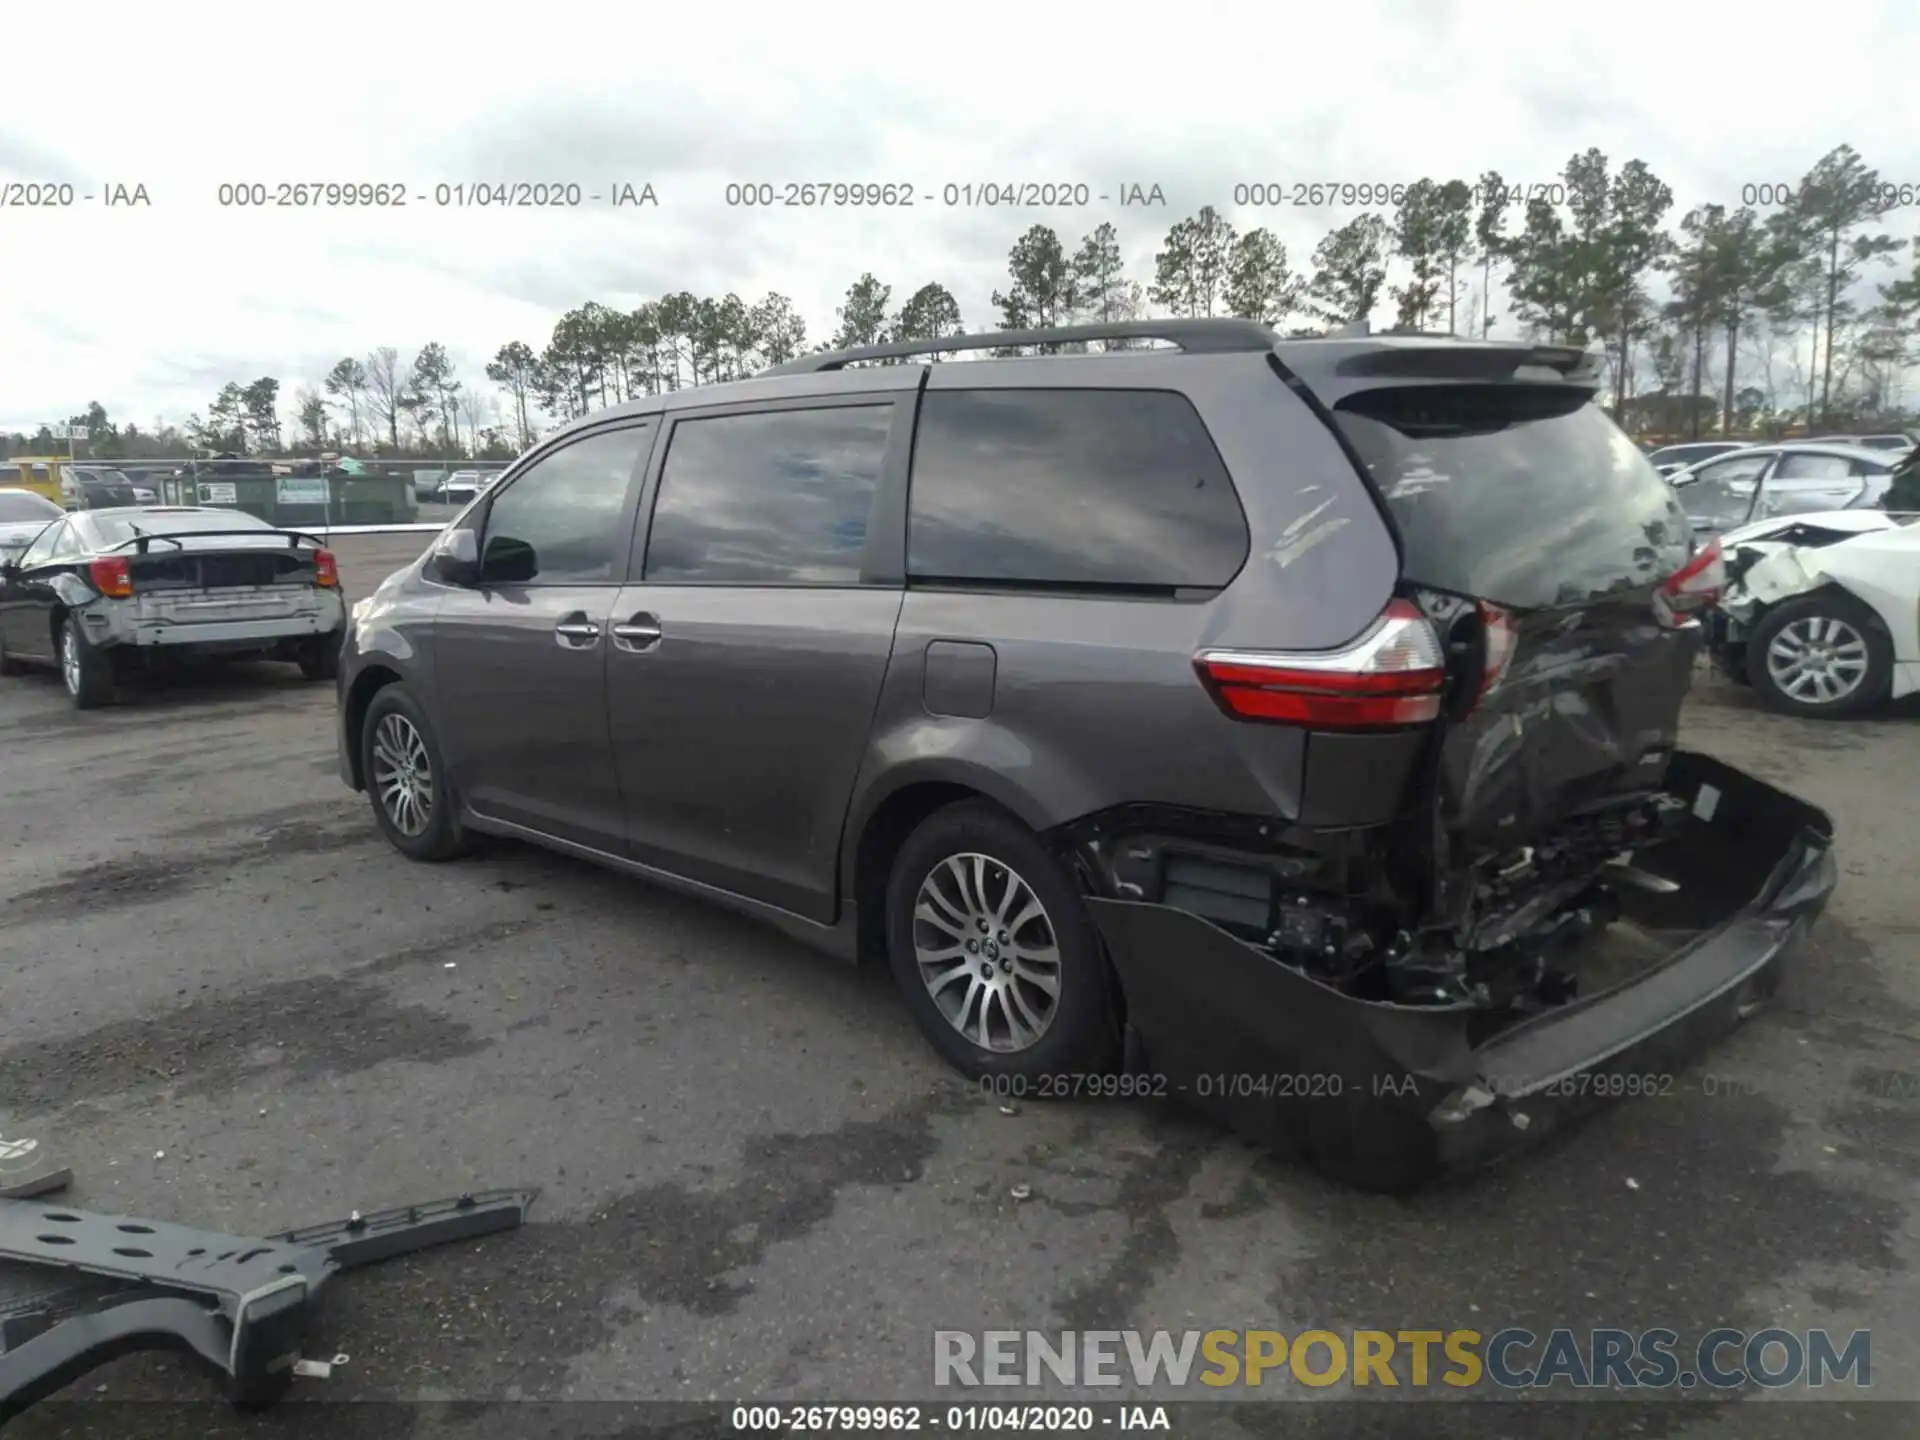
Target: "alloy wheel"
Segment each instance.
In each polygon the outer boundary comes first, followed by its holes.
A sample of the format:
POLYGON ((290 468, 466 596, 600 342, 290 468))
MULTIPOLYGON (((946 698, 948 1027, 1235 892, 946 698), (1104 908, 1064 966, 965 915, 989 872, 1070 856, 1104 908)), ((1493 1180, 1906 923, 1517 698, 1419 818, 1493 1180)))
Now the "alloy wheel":
POLYGON ((381 717, 376 727, 372 749, 372 782, 383 811, 396 830, 411 839, 424 833, 432 817, 433 795, 433 771, 423 738, 410 720, 398 712, 389 712, 381 717))
POLYGON ((1865 682, 1869 667, 1869 652, 1865 637, 1848 621, 1829 615, 1813 615, 1793 620, 1780 628, 1769 643, 1765 658, 1768 676, 1784 695, 1806 704, 1831 705, 1850 697, 1865 682))
POLYGON ((1002 862, 983 854, 954 854, 933 867, 920 886, 913 909, 913 946, 920 975, 938 1010, 963 1037, 983 1050, 1013 1054, 1030 1048, 1046 1034, 1058 1010, 1062 972, 1056 932, 1041 900, 1023 877, 1002 862))

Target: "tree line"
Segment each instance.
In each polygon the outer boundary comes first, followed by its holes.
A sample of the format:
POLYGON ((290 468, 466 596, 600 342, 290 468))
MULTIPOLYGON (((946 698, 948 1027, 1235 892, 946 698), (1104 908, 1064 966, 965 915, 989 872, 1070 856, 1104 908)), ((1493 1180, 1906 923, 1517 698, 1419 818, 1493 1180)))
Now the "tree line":
MULTIPOLYGON (((1157 316, 1239 316, 1300 336, 1373 318, 1388 301, 1396 329, 1480 337, 1516 333, 1530 340, 1602 348, 1607 367, 1606 407, 1631 431, 1690 437, 1899 422, 1903 375, 1920 357, 1920 263, 1903 278, 1888 267, 1908 243, 1885 228, 1908 198, 1846 144, 1818 159, 1776 208, 1699 204, 1673 220, 1674 193, 1642 159, 1613 167, 1597 148, 1571 156, 1549 196, 1517 196, 1500 174, 1407 184, 1390 210, 1361 212, 1324 235, 1301 268, 1269 227, 1240 228, 1211 205, 1171 226, 1150 259, 1151 280, 1134 279, 1115 226, 1103 222, 1073 245, 1042 223, 1017 236, 1008 253, 1007 282, 976 329, 1026 329, 1157 316)), ((427 343, 407 361, 390 345, 344 359, 292 396, 291 426, 282 421, 278 378, 230 383, 183 427, 116 428, 97 403, 69 423, 87 425, 92 456, 340 448, 373 456, 512 457, 550 427, 634 397, 737 379, 805 353, 903 340, 932 341, 969 330, 956 297, 937 280, 904 290, 867 271, 849 286, 828 336, 810 346, 808 324, 788 296, 666 294, 629 309, 590 301, 562 315, 539 350, 519 339, 502 345, 475 376, 461 376, 443 344, 427 343)), ((5 436, 15 452, 51 439, 5 436)))

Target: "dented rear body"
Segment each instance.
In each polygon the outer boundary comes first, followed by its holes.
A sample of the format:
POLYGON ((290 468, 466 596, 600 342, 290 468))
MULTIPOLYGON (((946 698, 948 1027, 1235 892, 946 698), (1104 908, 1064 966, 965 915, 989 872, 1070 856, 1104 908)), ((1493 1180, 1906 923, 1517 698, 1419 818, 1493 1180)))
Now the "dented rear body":
POLYGON ((1125 799, 1081 808, 1054 830, 1093 892, 1096 922, 1122 982, 1139 1062, 1269 1138, 1351 1153, 1354 1178, 1488 1156, 1576 1106, 1561 1100, 1626 1092, 1607 1066, 1665 1064, 1748 1012, 1773 983, 1781 950, 1823 904, 1834 882, 1827 817, 1754 778, 1678 749, 1680 714, 1720 575, 1717 547, 1698 548, 1669 488, 1595 405, 1585 357, 1525 346, 1281 344, 1266 376, 1237 371, 1248 387, 1271 381, 1260 415, 1235 391, 1217 423, 1205 386, 1193 390, 1249 520, 1246 565, 1180 627, 1100 614, 1085 637, 1127 634, 1132 667, 1165 635, 1157 684, 1082 654, 1078 687, 1011 685, 1005 692, 1061 718, 1063 694, 1085 695, 1055 780, 1089 774, 1079 793, 1125 799), (1189 662, 1213 706, 1201 711, 1181 669, 1189 662))

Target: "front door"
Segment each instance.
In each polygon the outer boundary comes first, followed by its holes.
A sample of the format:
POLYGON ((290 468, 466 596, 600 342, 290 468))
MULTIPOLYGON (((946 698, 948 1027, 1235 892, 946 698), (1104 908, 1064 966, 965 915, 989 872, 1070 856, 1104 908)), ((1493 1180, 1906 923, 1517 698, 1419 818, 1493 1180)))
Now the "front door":
POLYGON ((51 582, 62 570, 58 560, 78 553, 70 521, 60 520, 47 527, 19 557, 19 565, 0 585, 0 635, 7 651, 15 657, 45 660, 58 658, 52 630, 52 612, 58 599, 51 582))
POLYGON ((1738 453, 1699 467, 1689 481, 1673 491, 1688 515, 1695 533, 1703 538, 1737 528, 1749 521, 1761 483, 1774 462, 1775 452, 1738 453))
POLYGON ((607 626, 626 566, 636 489, 655 427, 645 422, 618 425, 564 441, 520 470, 475 517, 482 569, 476 584, 450 588, 434 619, 433 710, 450 771, 464 802, 481 815, 617 854, 625 817, 611 756, 606 707, 607 626))
POLYGON ((610 633, 608 692, 615 762, 626 801, 629 854, 637 859, 825 923, 835 917, 837 848, 890 654, 903 591, 875 560, 889 502, 900 496, 882 477, 903 477, 911 430, 911 398, 868 394, 677 418, 656 471, 650 530, 632 582, 619 592, 610 633))

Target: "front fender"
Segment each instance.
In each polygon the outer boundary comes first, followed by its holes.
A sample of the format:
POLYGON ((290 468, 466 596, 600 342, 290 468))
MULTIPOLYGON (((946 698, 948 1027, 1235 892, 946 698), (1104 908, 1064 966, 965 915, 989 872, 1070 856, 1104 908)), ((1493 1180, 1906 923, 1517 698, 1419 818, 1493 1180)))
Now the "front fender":
POLYGON ((431 690, 432 630, 438 600, 423 608, 417 595, 403 600, 383 585, 351 607, 342 646, 337 685, 337 753, 339 773, 344 783, 357 791, 364 787, 357 744, 361 721, 374 693, 388 683, 404 682, 425 698, 431 690))

